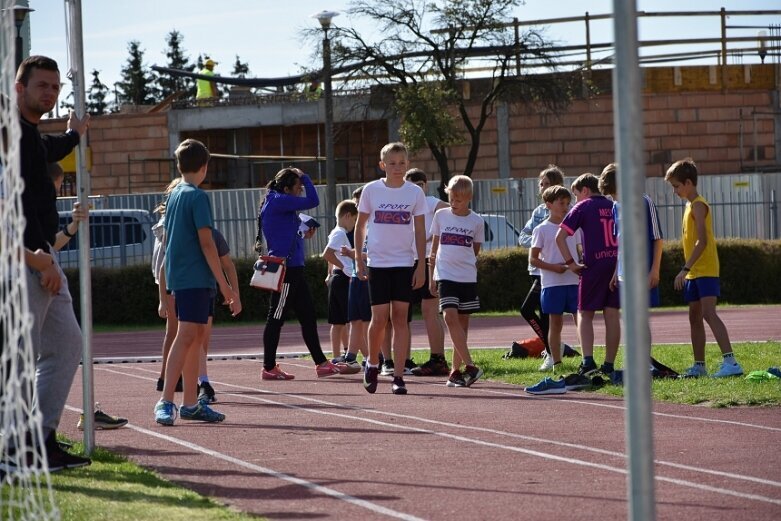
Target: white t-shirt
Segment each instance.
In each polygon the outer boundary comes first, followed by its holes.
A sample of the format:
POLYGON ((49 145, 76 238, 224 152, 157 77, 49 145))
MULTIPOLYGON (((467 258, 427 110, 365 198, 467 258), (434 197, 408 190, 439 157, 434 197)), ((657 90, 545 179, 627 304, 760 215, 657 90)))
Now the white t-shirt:
MULTIPOLYGON (((539 259, 552 264, 564 264, 564 260, 556 242, 556 236, 560 228, 558 224, 552 223, 546 219, 532 231, 532 248, 541 248, 539 259)), ((550 270, 540 269, 541 283, 542 288, 579 284, 579 276, 570 270, 563 273, 557 273, 550 270)), ((577 244, 581 244, 581 232, 579 229, 574 235, 568 236, 566 240, 572 259, 578 259, 577 244)))
POLYGON ((365 185, 358 208, 360 213, 368 214, 371 231, 368 235, 367 245, 368 267, 412 267, 416 258, 409 246, 414 240, 414 217, 424 215, 426 211, 426 203, 425 196, 421 188, 407 180, 400 188, 387 188, 384 178, 365 185))
MULTIPOLYGON (((425 214, 426 246, 426 257, 430 257, 433 236, 430 231, 433 217, 438 205, 442 200, 434 196, 426 196, 426 207, 427 209, 425 214)), ((417 260, 417 253, 413 236, 411 247, 415 259, 417 260)))
POLYGON ((348 257, 341 254, 340 252, 342 246, 351 247, 348 239, 346 230, 340 226, 336 226, 329 234, 326 248, 333 249, 337 258, 344 266, 342 271, 347 277, 352 277, 354 271, 353 264, 353 260, 348 257))
POLYGON ((453 213, 451 208, 444 208, 437 211, 434 216, 431 227, 432 236, 439 236, 439 244, 434 272, 434 281, 445 280, 470 283, 477 282, 477 275, 476 258, 473 247, 474 243, 483 244, 485 233, 483 219, 477 214, 471 211, 467 216, 458 216, 453 213))

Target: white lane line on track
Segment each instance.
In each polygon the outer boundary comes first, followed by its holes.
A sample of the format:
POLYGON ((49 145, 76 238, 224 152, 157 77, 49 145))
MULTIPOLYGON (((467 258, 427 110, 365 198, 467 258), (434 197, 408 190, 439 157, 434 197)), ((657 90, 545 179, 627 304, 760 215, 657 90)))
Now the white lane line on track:
MULTIPOLYGON (((425 519, 384 507, 376 504, 300 478, 268 468, 253 464, 208 448, 171 436, 167 435, 128 423, 126 427, 142 434, 160 439, 235 465, 285 481, 357 506, 379 514, 407 521, 425 521, 425 519)), ((66 405, 66 409, 80 414, 82 410, 66 405)))
MULTIPOLYGON (((492 383, 517 387, 518 391, 512 392, 489 389, 485 389, 480 387, 470 387, 470 392, 477 392, 507 396, 514 396, 521 399, 544 400, 551 400, 584 405, 622 410, 625 410, 625 406, 587 401, 558 398, 554 396, 536 396, 525 394, 520 387, 515 384, 510 384, 503 382, 492 381, 492 383)), ((732 425, 776 432, 781 432, 781 428, 737 421, 716 419, 697 416, 687 416, 675 414, 658 412, 652 412, 654 416, 677 419, 732 425)), ((429 381, 416 380, 413 376, 412 380, 424 385, 440 386, 442 384, 435 384, 429 381)), ((285 361, 284 364, 296 367, 303 367, 310 368, 311 366, 285 361)))
MULTIPOLYGON (((455 424, 447 422, 385 411, 380 411, 352 405, 351 409, 372 414, 394 417, 456 429, 489 433, 489 434, 562 447, 626 459, 626 454, 622 452, 611 451, 574 443, 556 441, 545 438, 541 438, 510 432, 461 424, 455 424)), ((776 487, 781 487, 781 482, 742 474, 737 474, 661 460, 653 460, 656 464, 693 472, 707 474, 776 487)), ((323 405, 344 407, 343 405, 311 397, 265 390, 255 389, 262 393, 280 396, 294 397, 301 400, 323 405)), ((233 387, 236 385, 214 381, 219 385, 233 387)), ((151 369, 138 368, 139 371, 153 373, 151 369)))
MULTIPOLYGON (((221 391, 221 394, 284 407, 305 412, 363 422, 378 426, 432 435, 478 445, 506 450, 546 459, 623 474, 628 473, 625 469, 578 459, 554 455, 534 450, 481 440, 444 432, 392 423, 351 415, 307 408, 264 398, 221 391)), ((715 493, 774 504, 781 505, 781 499, 716 487, 685 480, 656 475, 655 480, 715 493)), ((545 440, 499 431, 453 424, 404 415, 354 407, 356 411, 397 417, 463 429, 478 430, 494 434, 544 442, 545 440)), ((316 403, 344 408, 342 404, 320 400, 289 393, 280 393, 257 388, 215 381, 219 385, 276 396, 282 396, 316 403)), ((720 475, 741 480, 741 476, 692 467, 691 470, 720 475)), ((116 371, 107 371, 153 382, 153 378, 116 371)), ((755 478, 749 480, 780 487, 781 483, 755 478)), ((599 450, 600 453, 625 458, 624 453, 611 453, 599 450)), ((590 451, 589 447, 572 444, 565 444, 590 451)))

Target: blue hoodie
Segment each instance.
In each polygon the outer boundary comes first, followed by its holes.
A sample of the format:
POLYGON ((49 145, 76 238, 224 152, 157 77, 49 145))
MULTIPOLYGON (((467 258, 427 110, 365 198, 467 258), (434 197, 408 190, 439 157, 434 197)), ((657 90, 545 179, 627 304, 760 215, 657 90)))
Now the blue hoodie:
POLYGON ((298 235, 298 228, 300 223, 298 212, 316 207, 320 204, 317 192, 308 175, 304 174, 300 177, 305 193, 305 197, 299 197, 280 192, 269 190, 260 211, 263 235, 266 241, 269 255, 287 258, 287 266, 292 267, 304 266, 304 239, 298 235))

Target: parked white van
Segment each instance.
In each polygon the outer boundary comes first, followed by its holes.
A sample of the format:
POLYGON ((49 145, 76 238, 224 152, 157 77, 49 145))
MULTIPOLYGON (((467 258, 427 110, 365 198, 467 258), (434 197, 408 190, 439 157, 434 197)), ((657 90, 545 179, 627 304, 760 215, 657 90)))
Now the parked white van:
POLYGON ((502 215, 492 214, 478 214, 483 218, 485 226, 485 241, 482 247, 483 250, 491 250, 500 248, 513 247, 518 246, 518 242, 520 233, 514 225, 508 221, 506 217, 502 215))
MULTIPOLYGON (((121 267, 132 265, 150 263, 154 240, 151 228, 154 223, 149 211, 138 209, 110 209, 106 210, 91 210, 89 214, 90 236, 90 251, 91 267, 121 267)), ((79 257, 79 243, 78 235, 66 244, 59 253, 59 263, 64 268, 78 267, 79 257)), ((59 211, 61 229, 71 220, 71 212, 59 211)))

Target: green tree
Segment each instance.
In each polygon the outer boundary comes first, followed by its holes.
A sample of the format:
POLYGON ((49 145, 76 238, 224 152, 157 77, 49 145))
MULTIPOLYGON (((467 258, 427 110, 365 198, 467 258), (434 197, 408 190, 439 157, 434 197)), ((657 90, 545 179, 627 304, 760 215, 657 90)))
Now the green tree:
MULTIPOLYGON (((166 41, 167 47, 164 53, 167 59, 166 67, 191 72, 195 69, 195 64, 190 63, 189 57, 187 57, 186 52, 182 47, 183 37, 181 33, 175 29, 166 35, 166 41)), ((164 98, 176 92, 185 91, 189 97, 194 97, 195 93, 195 82, 190 78, 179 76, 160 75, 157 81, 160 91, 160 97, 164 98)))
POLYGON ((140 49, 140 41, 134 40, 129 42, 128 46, 129 56, 125 66, 122 69, 121 75, 122 79, 118 84, 122 100, 127 103, 139 105, 155 104, 158 100, 155 84, 155 77, 148 69, 143 62, 144 51, 140 49))
MULTIPOLYGON (((571 99, 569 82, 556 75, 539 73, 555 70, 555 58, 548 55, 545 49, 549 45, 538 32, 529 31, 517 37, 507 22, 523 0, 445 0, 437 2, 406 0, 387 2, 376 0, 354 0, 347 11, 351 19, 369 19, 373 34, 363 34, 356 28, 334 26, 329 30, 334 68, 347 67, 343 77, 354 82, 367 82, 380 92, 390 91, 391 105, 401 120, 400 134, 413 151, 427 147, 438 164, 441 176, 440 194, 451 176, 448 148, 465 142, 469 148, 466 163, 458 170, 471 176, 478 156, 481 134, 498 101, 528 102, 536 107, 557 110, 571 99), (483 78, 464 77, 466 69, 479 67, 483 78), (525 73, 517 64, 534 61, 536 70, 525 73), (375 31, 378 35, 375 42, 370 39, 375 31)), ((323 38, 320 30, 307 31, 312 38, 323 38)))
POLYGON ((92 83, 90 86, 87 97, 87 112, 92 115, 97 115, 106 114, 108 107, 108 102, 106 101, 109 91, 108 87, 100 81, 98 70, 93 69, 92 74, 92 83))

